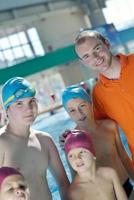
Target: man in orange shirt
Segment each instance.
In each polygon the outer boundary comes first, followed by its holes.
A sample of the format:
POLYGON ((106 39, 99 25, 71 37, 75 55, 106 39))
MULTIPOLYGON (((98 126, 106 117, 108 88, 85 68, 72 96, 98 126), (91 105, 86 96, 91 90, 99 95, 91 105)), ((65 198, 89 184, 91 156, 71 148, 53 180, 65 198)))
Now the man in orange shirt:
POLYGON ((93 90, 93 98, 94 108, 93 106, 94 111, 95 119, 101 119, 110 118, 117 122, 123 130, 126 135, 128 142, 132 155, 133 165, 134 163, 134 84, 132 84, 134 80, 134 55, 127 55, 129 56, 121 55, 115 56, 109 51, 110 46, 109 42, 99 33, 95 31, 90 30, 80 31, 75 40, 75 49, 81 61, 87 66, 94 70, 98 71, 100 75, 99 79, 93 90))

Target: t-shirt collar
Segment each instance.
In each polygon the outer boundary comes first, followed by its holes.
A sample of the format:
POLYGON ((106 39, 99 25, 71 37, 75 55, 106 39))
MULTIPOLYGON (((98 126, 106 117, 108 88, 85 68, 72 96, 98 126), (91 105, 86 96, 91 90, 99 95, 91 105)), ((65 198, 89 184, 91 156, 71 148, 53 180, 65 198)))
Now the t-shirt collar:
MULTIPOLYGON (((122 75, 125 65, 126 67, 127 61, 127 56, 122 54, 115 55, 117 56, 115 57, 119 58, 121 65, 121 73, 122 75)), ((112 81, 113 81, 113 79, 109 79, 103 75, 101 74, 99 75, 100 79, 100 80, 104 85, 112 81)), ((115 79, 114 81, 116 81, 115 79)))

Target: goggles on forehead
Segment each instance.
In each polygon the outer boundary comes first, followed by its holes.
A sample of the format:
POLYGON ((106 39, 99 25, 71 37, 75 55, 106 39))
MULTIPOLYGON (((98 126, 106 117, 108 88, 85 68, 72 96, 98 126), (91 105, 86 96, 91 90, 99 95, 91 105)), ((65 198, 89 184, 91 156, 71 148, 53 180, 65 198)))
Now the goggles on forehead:
POLYGON ((21 88, 18 90, 4 102, 4 106, 14 99, 19 99, 24 95, 27 93, 34 94, 35 93, 35 89, 34 88, 26 87, 28 88, 23 89, 25 88, 21 88))

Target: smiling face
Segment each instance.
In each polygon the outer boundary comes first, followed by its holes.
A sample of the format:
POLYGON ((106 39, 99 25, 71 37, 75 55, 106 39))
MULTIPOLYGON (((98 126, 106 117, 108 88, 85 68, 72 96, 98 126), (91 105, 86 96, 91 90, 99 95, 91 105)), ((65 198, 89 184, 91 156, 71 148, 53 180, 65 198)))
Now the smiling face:
POLYGON ((89 102, 85 101, 82 99, 73 99, 69 101, 68 100, 67 107, 67 111, 70 116, 72 119, 73 120, 79 125, 81 126, 81 125, 86 123, 89 124, 92 117, 91 104, 89 102))
POLYGON ((91 68, 91 69, 99 71, 101 73, 105 72, 106 71, 110 68, 112 61, 112 55, 110 51, 109 50, 109 45, 107 41, 103 41, 98 38, 92 37, 88 37, 83 43, 79 44, 77 44, 75 48, 78 55, 81 60, 84 64, 85 65, 91 68))
POLYGON ((29 190, 26 183, 25 182, 24 178, 20 175, 11 175, 4 179, 4 181, 2 183, 0 190, 0 200, 30 200, 29 195, 29 190))
POLYGON ((9 120, 10 123, 16 123, 20 125, 20 124, 27 125, 31 125, 35 119, 37 115, 37 101, 35 97, 28 97, 30 98, 26 98, 20 99, 15 102, 11 104, 7 110, 7 113, 9 120))
POLYGON ((73 169, 78 173, 85 172, 91 167, 94 162, 94 157, 92 153, 88 150, 84 148, 80 147, 78 148, 74 148, 70 150, 67 156, 68 158, 68 160, 73 169))

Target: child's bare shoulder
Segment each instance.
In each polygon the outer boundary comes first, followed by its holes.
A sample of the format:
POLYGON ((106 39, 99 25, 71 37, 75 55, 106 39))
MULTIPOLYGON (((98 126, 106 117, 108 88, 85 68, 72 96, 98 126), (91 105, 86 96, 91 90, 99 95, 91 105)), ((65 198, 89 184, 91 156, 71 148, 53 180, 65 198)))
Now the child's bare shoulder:
POLYGON ((53 140, 50 134, 45 132, 33 129, 30 130, 31 134, 30 132, 30 137, 31 139, 35 137, 39 138, 38 139, 41 143, 46 145, 47 146, 53 144, 54 144, 53 140))
POLYGON ((104 119, 106 120, 98 120, 97 123, 100 127, 101 128, 111 130, 117 130, 117 126, 115 122, 113 120, 109 119, 104 119))
POLYGON ((50 134, 46 132, 33 129, 31 129, 30 132, 30 137, 32 137, 36 135, 38 137, 46 139, 51 138, 52 138, 50 134))
POLYGON ((105 178, 112 178, 110 177, 115 176, 116 172, 113 168, 109 167, 100 167, 99 169, 98 167, 97 174, 105 178))

